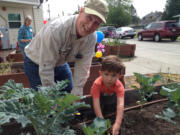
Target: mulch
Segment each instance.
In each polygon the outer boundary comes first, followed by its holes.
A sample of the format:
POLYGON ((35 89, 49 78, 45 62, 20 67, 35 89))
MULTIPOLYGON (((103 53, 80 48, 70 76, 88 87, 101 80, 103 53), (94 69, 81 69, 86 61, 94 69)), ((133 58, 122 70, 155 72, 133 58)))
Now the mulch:
MULTIPOLYGON (((151 77, 156 74, 158 74, 162 76, 163 80, 164 81, 159 81, 155 84, 160 85, 161 85, 173 82, 177 82, 180 83, 180 74, 176 74, 164 73, 152 73, 150 74, 145 74, 145 76, 151 77)), ((125 76, 125 88, 128 89, 132 88, 132 86, 136 85, 134 86, 139 86, 139 85, 136 81, 136 76, 125 76)))

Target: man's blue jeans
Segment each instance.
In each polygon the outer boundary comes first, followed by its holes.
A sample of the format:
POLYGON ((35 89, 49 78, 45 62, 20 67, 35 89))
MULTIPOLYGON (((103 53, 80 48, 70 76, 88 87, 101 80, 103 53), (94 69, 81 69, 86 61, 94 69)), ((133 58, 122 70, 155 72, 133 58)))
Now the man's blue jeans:
POLYGON ((24 59, 25 59, 25 55, 26 55, 24 51, 24 47, 19 47, 24 59))
MULTIPOLYGON (((38 90, 38 88, 37 87, 42 85, 39 74, 39 66, 32 61, 26 56, 25 55, 24 64, 24 70, 30 82, 31 87, 36 90, 38 90)), ((54 72, 54 76, 55 74, 54 78, 55 82, 60 81, 67 79, 70 81, 68 85, 64 90, 68 92, 69 94, 71 91, 73 86, 73 82, 72 73, 70 68, 68 64, 69 63, 66 63, 58 67, 55 67, 54 72)))

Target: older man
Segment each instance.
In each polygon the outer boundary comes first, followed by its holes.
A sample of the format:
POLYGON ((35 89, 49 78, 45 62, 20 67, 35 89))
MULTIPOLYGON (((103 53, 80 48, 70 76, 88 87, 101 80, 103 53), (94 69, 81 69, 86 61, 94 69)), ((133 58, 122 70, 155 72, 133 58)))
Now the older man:
POLYGON ((24 63, 25 72, 29 79, 32 88, 37 89, 37 85, 47 86, 51 86, 57 81, 68 79, 71 81, 66 89, 67 92, 71 92, 77 95, 83 95, 83 87, 89 75, 89 71, 91 64, 92 58, 94 54, 94 50, 96 42, 96 31, 98 27, 101 23, 106 23, 106 19, 108 12, 107 4, 102 0, 88 0, 83 8, 81 8, 79 14, 77 15, 70 16, 59 18, 47 23, 39 32, 36 36, 31 42, 25 49, 26 57, 24 63), (74 79, 73 77, 74 83, 72 88, 72 74, 68 65, 66 62, 75 62, 74 73, 74 79))

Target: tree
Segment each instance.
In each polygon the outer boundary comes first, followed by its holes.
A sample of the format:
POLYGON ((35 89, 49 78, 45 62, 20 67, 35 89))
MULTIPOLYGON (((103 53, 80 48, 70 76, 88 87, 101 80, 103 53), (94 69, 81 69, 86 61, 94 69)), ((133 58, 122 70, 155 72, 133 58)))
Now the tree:
POLYGON ((107 19, 107 25, 113 25, 117 27, 122 26, 128 25, 130 24, 132 19, 131 16, 132 15, 131 4, 132 3, 131 0, 106 0, 108 4, 109 9, 109 13, 107 19))
POLYGON ((126 6, 131 6, 132 0, 106 0, 109 6, 112 7, 126 6))
POLYGON ((126 11, 122 6, 117 6, 119 7, 113 7, 109 8, 109 13, 107 19, 107 24, 110 24, 116 26, 116 27, 125 26, 131 23, 131 15, 127 12, 126 11))
POLYGON ((135 8, 132 4, 131 7, 131 14, 132 20, 132 24, 138 24, 140 21, 140 19, 137 15, 137 13, 135 8))
POLYGON ((167 0, 166 3, 165 9, 162 16, 162 20, 172 20, 177 19, 172 17, 179 14, 180 14, 180 0, 167 0))

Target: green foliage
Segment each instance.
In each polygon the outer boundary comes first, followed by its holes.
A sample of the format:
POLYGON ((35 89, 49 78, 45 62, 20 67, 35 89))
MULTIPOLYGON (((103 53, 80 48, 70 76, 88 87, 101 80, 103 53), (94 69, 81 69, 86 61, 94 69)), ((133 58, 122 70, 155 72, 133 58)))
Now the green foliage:
POLYGON ((125 10, 128 8, 121 6, 117 6, 119 7, 109 7, 109 13, 107 19, 107 24, 114 24, 112 25, 118 27, 122 26, 126 26, 131 23, 131 14, 125 10))
POLYGON ((106 120, 98 117, 96 117, 91 125, 87 126, 85 124, 82 128, 83 131, 85 135, 104 135, 105 133, 111 126, 110 120, 106 120))
POLYGON ((160 118, 168 121, 174 124, 176 124, 176 123, 173 119, 177 118, 178 116, 180 119, 180 84, 175 84, 171 85, 168 87, 163 86, 160 92, 161 95, 166 96, 168 97, 167 108, 163 110, 162 114, 160 115, 156 115, 157 118, 160 118))
POLYGON ((178 0, 167 0, 166 2, 166 6, 162 16, 162 20, 170 20, 179 19, 177 18, 173 18, 173 16, 180 14, 180 1, 178 0))
POLYGON ((121 41, 120 39, 109 39, 106 41, 102 41, 102 44, 109 46, 117 46, 118 44, 118 46, 126 44, 125 43, 125 41, 121 41))
POLYGON ((12 72, 12 68, 13 60, 12 59, 8 62, 4 63, 0 63, 0 75, 8 74, 12 72))
POLYGON ((106 0, 107 4, 108 2, 109 8, 114 7, 120 7, 121 6, 127 9, 129 7, 132 5, 132 0, 106 0))
POLYGON ((24 88, 22 84, 16 84, 14 81, 10 80, 1 88, 2 95, 1 93, 0 98, 0 125, 2 125, 8 122, 10 122, 10 119, 14 119, 19 123, 21 123, 22 127, 26 127, 29 124, 33 126, 37 135, 49 135, 47 134, 55 135, 59 134, 64 135, 71 135, 75 134, 73 130, 71 130, 68 126, 68 122, 74 118, 74 114, 77 113, 77 109, 83 107, 90 107, 84 103, 80 102, 75 102, 81 99, 80 98, 74 95, 66 93, 65 91, 61 91, 67 86, 68 81, 64 81, 58 82, 58 83, 51 87, 39 87, 38 91, 28 88, 24 88))
POLYGON ((136 77, 136 81, 139 83, 140 87, 135 86, 131 86, 134 88, 138 91, 139 95, 139 100, 141 100, 137 102, 137 103, 142 105, 148 101, 150 99, 151 99, 154 94, 157 94, 157 92, 155 92, 155 88, 154 85, 157 81, 162 80, 162 77, 159 75, 155 75, 152 77, 148 77, 143 75, 139 73, 134 73, 134 74, 136 77))

